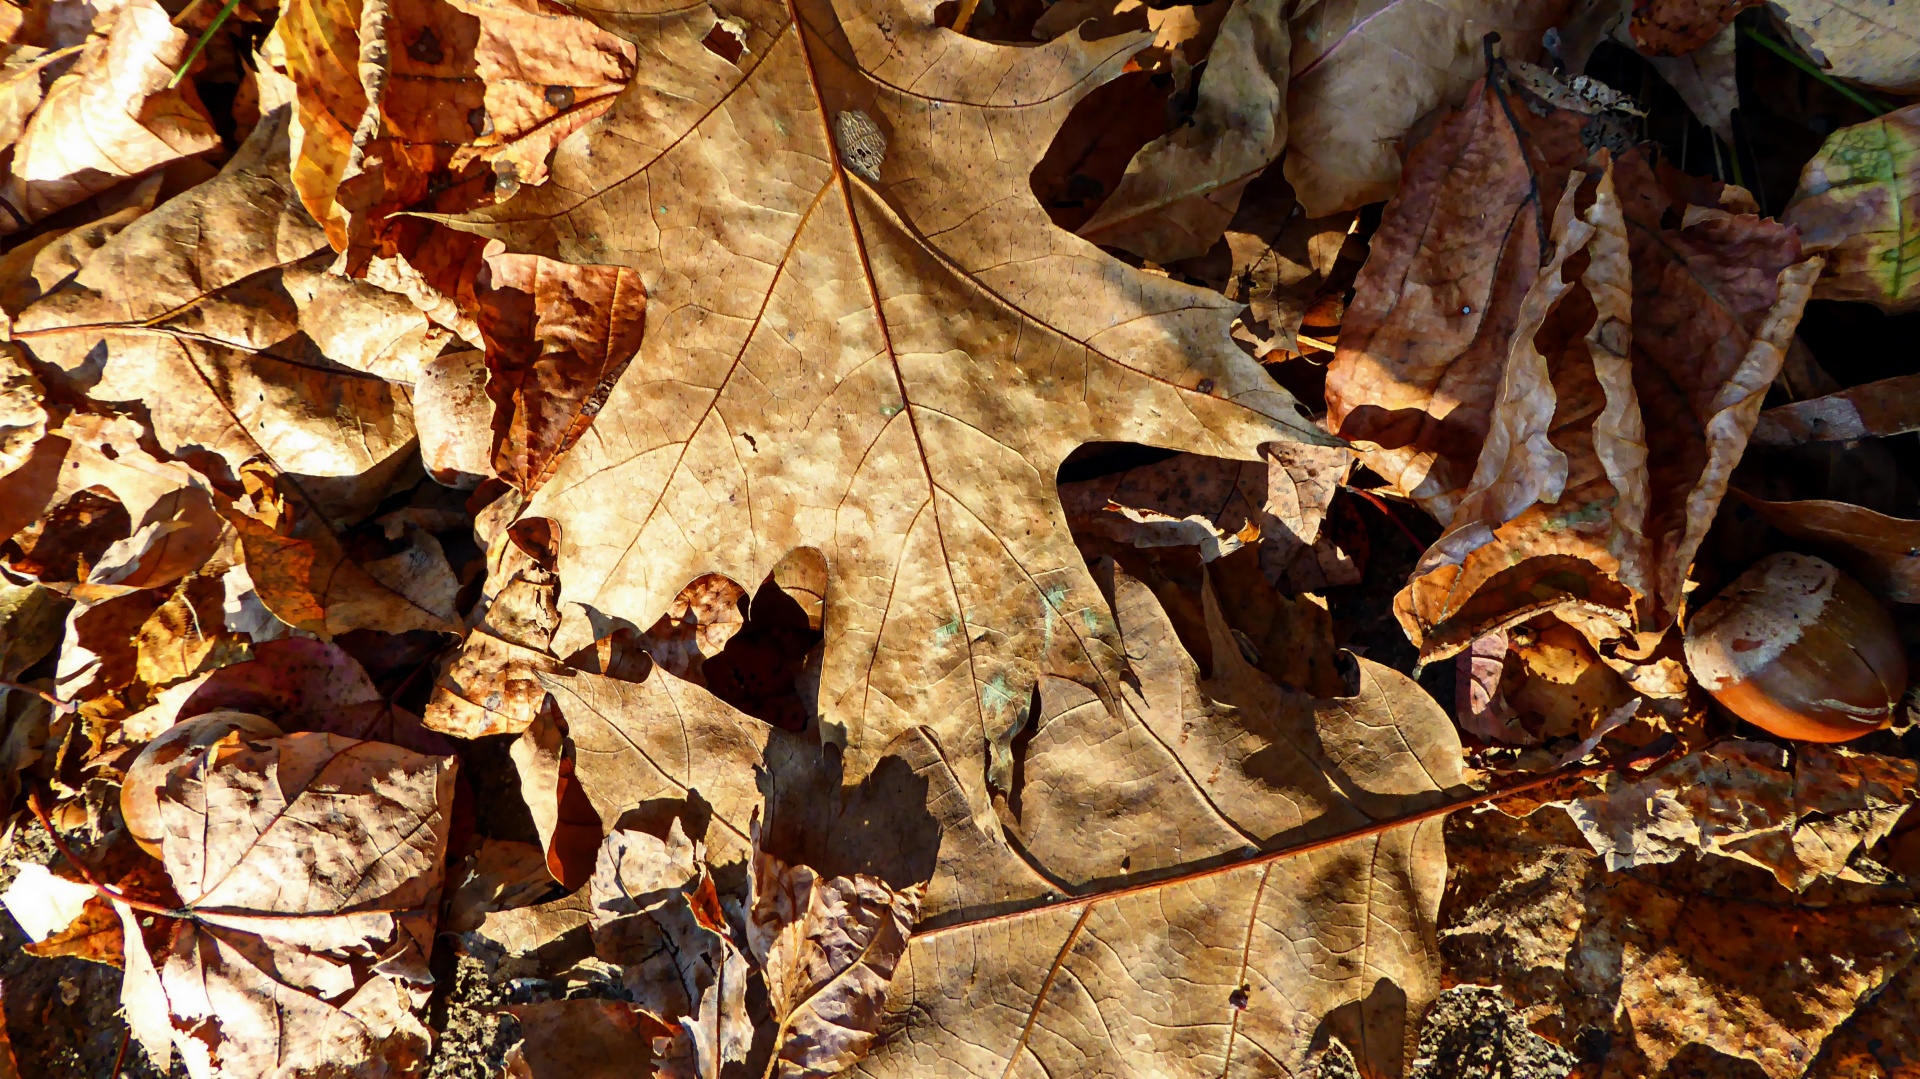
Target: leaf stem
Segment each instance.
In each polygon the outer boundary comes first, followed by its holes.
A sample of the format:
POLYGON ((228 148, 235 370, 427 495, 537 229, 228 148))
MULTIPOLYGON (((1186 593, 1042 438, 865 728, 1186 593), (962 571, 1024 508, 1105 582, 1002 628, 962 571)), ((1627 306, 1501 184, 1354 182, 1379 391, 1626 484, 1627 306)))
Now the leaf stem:
POLYGON ((1659 758, 1672 748, 1656 742, 1653 746, 1621 760, 1563 768, 1524 781, 1463 796, 1412 813, 1270 851, 1238 861, 1088 895, 1071 896, 1006 913, 944 925, 914 933, 915 940, 1059 909, 1071 909, 1170 887, 1238 870, 1301 856, 1533 790, 1564 780, 1599 774, 1659 758))
POLYGON ((50 704, 56 713, 76 711, 78 707, 75 703, 63 700, 49 692, 30 685, 10 681, 0 680, 0 692, 9 691, 21 692, 38 697, 50 704))
POLYGON ((1771 37, 1760 33, 1749 26, 1741 25, 1739 32, 1869 111, 1877 117, 1893 111, 1892 106, 1856 91, 1820 69, 1809 60, 1771 37))

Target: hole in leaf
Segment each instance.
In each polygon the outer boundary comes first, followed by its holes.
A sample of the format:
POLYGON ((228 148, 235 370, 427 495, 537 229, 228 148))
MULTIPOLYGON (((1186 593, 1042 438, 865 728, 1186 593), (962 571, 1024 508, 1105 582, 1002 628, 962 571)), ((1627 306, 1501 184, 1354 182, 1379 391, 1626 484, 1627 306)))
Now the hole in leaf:
POLYGON ((1170 74, 1128 71, 1092 92, 1074 107, 1030 176, 1031 190, 1057 226, 1073 232, 1089 220, 1117 185, 1131 159, 1145 144, 1168 131, 1169 102, 1175 88, 1170 74))
POLYGON ((745 50, 744 31, 724 21, 717 21, 702 41, 702 45, 715 54, 730 63, 737 64, 745 50))

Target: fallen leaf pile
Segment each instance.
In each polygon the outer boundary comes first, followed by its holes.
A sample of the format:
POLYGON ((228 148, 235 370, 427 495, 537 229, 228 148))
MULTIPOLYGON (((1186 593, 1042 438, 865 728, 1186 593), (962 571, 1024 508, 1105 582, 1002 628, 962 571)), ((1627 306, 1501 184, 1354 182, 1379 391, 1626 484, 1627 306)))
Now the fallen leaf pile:
POLYGON ((1888 650, 1920 638, 1920 367, 1907 360, 1920 302, 1920 9, 1815 0, 1213 0, 712 0, 689 6, 516 0, 28 0, 0 6, 0 731, 1 859, 0 1076, 384 1077, 1219 1076, 1907 1076, 1919 1067, 1920 755, 1902 686, 1886 686, 1892 721, 1845 746, 1792 742, 1742 720, 1735 679, 1818 669, 1816 647, 1698 611, 1764 555, 1791 550, 1893 610, 1888 650))

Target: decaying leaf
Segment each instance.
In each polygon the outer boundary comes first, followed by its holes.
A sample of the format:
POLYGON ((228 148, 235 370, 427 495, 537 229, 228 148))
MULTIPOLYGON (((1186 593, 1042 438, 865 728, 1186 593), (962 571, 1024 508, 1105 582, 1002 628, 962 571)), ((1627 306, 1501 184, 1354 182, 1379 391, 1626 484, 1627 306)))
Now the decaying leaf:
POLYGON ((568 141, 555 154, 552 181, 461 223, 514 249, 580 265, 630 266, 646 289, 649 332, 605 407, 525 512, 555 521, 565 596, 604 626, 651 627, 689 580, 709 571, 754 586, 796 547, 817 549, 829 572, 817 709, 823 729, 848 748, 850 772, 863 775, 905 730, 931 722, 978 810, 1010 782, 1007 751, 1038 675, 1054 671, 1115 693, 1119 642, 1058 510, 1051 480, 1070 451, 1085 440, 1137 441, 1244 459, 1273 439, 1325 440, 1227 336, 1236 308, 1221 297, 1134 270, 1052 231, 1027 179, 1073 102, 1116 73, 1142 42, 1133 36, 1012 48, 956 37, 933 23, 932 4, 886 10, 820 1, 797 11, 751 3, 693 8, 659 19, 616 10, 599 16, 659 61, 665 84, 629 87, 595 126, 597 138, 651 148, 614 163, 589 141, 568 141), (701 44, 722 16, 744 27, 744 51, 734 63, 701 44))
POLYGON ((1620 782, 1603 795, 1570 802, 1566 809, 1611 871, 1671 861, 1694 851, 1742 860, 1772 871, 1785 887, 1800 891, 1821 877, 1875 883, 1886 871, 1856 860, 1892 830, 1913 800, 1920 771, 1912 761, 1811 744, 1796 747, 1789 770, 1786 751, 1769 744, 1735 740, 1698 751, 1635 782, 1620 782))
POLYGON ((1868 301, 1890 311, 1905 311, 1920 306, 1920 210, 1920 106, 1912 106, 1834 132, 1802 172, 1798 189, 1783 218, 1800 229, 1806 250, 1826 253, 1829 264, 1814 289, 1816 298, 1868 301))
POLYGON ((1428 659, 1450 655, 1489 631, 1553 610, 1585 633, 1643 694, 1667 699, 1686 695, 1686 679, 1664 638, 1677 615, 1685 577, 1783 356, 1821 262, 1802 258, 1793 230, 1754 216, 1683 203, 1640 152, 1587 155, 1584 142, 1604 136, 1610 108, 1563 94, 1539 109, 1542 72, 1514 66, 1525 79, 1492 74, 1469 107, 1445 121, 1409 161, 1408 180, 1375 238, 1327 385, 1333 430, 1360 443, 1364 460, 1448 526, 1395 604, 1403 626, 1428 659), (1584 248, 1579 284, 1564 279, 1560 265, 1584 248), (1661 218, 1685 210, 1678 229, 1661 218), (1462 153, 1473 167, 1452 167, 1462 153))
MULTIPOLYGON (((344 1066, 366 1075, 406 1075, 426 1052, 427 1034, 410 1012, 432 981, 425 964, 445 851, 454 775, 453 760, 326 734, 297 734, 256 743, 229 738, 179 772, 160 790, 164 864, 191 917, 177 923, 166 960, 150 978, 129 977, 123 998, 129 1010, 165 1008, 172 1015, 168 1035, 192 1074, 214 1076, 306 1075, 344 1066)), ((143 947, 129 934, 129 966, 143 947)))
POLYGON ((772 1016, 778 1025, 772 1040, 773 1075, 797 1076, 841 1074, 868 1054, 879 1029, 886 990, 904 953, 919 906, 920 891, 917 885, 896 893, 883 882, 863 875, 825 879, 808 867, 790 865, 756 847, 752 864, 752 896, 746 922, 750 946, 763 971, 772 1016))
POLYGON ((287 176, 286 116, 264 120, 220 176, 132 223, 92 257, 78 275, 36 302, 15 321, 14 335, 36 359, 58 368, 99 401, 140 403, 161 449, 231 478, 247 460, 263 456, 285 475, 299 477, 300 488, 330 519, 357 518, 372 508, 411 447, 413 432, 407 395, 385 378, 409 381, 448 338, 399 296, 327 274, 326 239, 296 200, 287 176))
POLYGON ((1678 57, 1699 49, 1713 39, 1744 9, 1758 5, 1764 0, 1641 0, 1633 4, 1630 31, 1634 44, 1651 56, 1678 57))

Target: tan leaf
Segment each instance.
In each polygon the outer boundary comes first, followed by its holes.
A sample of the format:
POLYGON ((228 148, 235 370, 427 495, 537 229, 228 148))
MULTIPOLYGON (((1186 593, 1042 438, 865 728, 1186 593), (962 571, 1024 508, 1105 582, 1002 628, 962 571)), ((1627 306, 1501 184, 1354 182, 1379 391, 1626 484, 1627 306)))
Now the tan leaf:
POLYGON ((360 562, 350 558, 339 537, 291 480, 256 462, 243 467, 241 475, 249 490, 250 512, 230 502, 221 511, 240 536, 240 545, 252 583, 267 608, 288 625, 324 637, 362 628, 398 633, 416 629, 459 632, 461 627, 454 605, 459 585, 436 538, 416 525, 406 526, 407 545, 387 557, 360 562))
POLYGON ((412 402, 423 464, 435 482, 470 491, 493 473, 491 437, 487 426, 474 422, 474 417, 492 409, 486 394, 488 373, 483 352, 472 349, 445 353, 425 365, 415 386, 412 402))
POLYGON ((550 476, 561 455, 579 439, 641 343, 646 297, 636 274, 624 267, 575 266, 534 255, 507 254, 489 245, 485 270, 475 285, 477 322, 487 342, 488 396, 494 401, 493 471, 530 495, 550 476))
POLYGON ((534 672, 558 673, 563 666, 549 649, 559 623, 557 578, 504 537, 490 555, 489 585, 476 612, 478 625, 470 631, 459 654, 437 681, 423 719, 429 728, 469 739, 492 734, 519 734, 533 722, 545 697, 534 672))
POLYGON ((626 1079, 637 1074, 650 1074, 653 1038, 660 1036, 660 1026, 630 1004, 614 1000, 574 999, 508 1006, 504 1011, 516 1018, 522 1037, 508 1052, 505 1063, 508 1079, 626 1079))
POLYGON ((1204 254, 1221 236, 1233 218, 1246 184, 1279 157, 1286 144, 1285 78, 1291 42, 1283 5, 1279 0, 1234 0, 1215 37, 1189 121, 1146 145, 1133 157, 1115 189, 1077 233, 1099 244, 1118 247, 1160 264, 1204 254))
POLYGON ((1898 603, 1920 603, 1920 571, 1911 552, 1920 545, 1920 522, 1881 514, 1861 506, 1827 500, 1768 502, 1736 491, 1741 500, 1775 528, 1833 556, 1836 562, 1871 588, 1876 594, 1898 603))
POLYGON ((1138 441, 1250 460, 1261 443, 1286 437, 1325 442, 1226 333, 1236 308, 1222 297, 1139 272, 1052 231, 1028 179, 1074 102, 1117 73, 1142 42, 1131 36, 1013 48, 957 37, 933 23, 931 5, 910 12, 815 0, 798 12, 746 0, 654 18, 609 11, 600 17, 658 60, 650 86, 631 85, 590 132, 556 151, 552 181, 461 223, 514 249, 576 264, 633 268, 658 316, 587 437, 566 455, 526 512, 556 522, 566 599, 611 625, 653 626, 688 581, 710 571, 752 585, 797 547, 817 549, 827 568, 824 656, 814 710, 858 777, 906 730, 931 720, 977 810, 1010 781, 1003 761, 1035 679, 1049 671, 1113 692, 1120 675, 1111 622, 1075 550, 1052 489, 1059 463, 1086 440, 1138 441), (701 44, 723 16, 744 27, 744 51, 734 64, 701 44), (613 168, 595 139, 658 147, 613 168))
POLYGON ((756 847, 752 861, 751 892, 746 927, 753 954, 762 967, 772 1013, 779 1026, 773 1037, 773 1074, 785 1077, 840 1075, 867 1054, 878 1032, 886 990, 905 951, 921 898, 918 886, 896 893, 883 882, 863 875, 825 879, 806 866, 790 865, 756 847))
POLYGON ((1915 258, 1916 213, 1920 213, 1920 179, 1913 164, 1920 141, 1920 106, 1911 106, 1835 132, 1803 169, 1794 198, 1782 218, 1799 228, 1807 250, 1827 253, 1828 267, 1814 288, 1816 298, 1868 301, 1888 311, 1906 311, 1920 305, 1920 258, 1915 258))
POLYGON ((18 138, 8 173, 0 186, 9 213, 0 223, 0 233, 10 233, 142 173, 220 145, 220 139, 190 83, 175 88, 168 85, 193 43, 186 32, 172 25, 167 12, 154 0, 125 0, 104 37, 91 40, 72 69, 55 81, 18 138))
MULTIPOLYGON (((1883 437, 1920 429, 1920 376, 1908 375, 1884 379, 1779 406, 1762 412, 1753 433, 1753 442, 1760 445, 1785 446, 1816 442, 1849 442, 1871 437, 1883 437)), ((1815 295, 1821 291, 1816 283, 1815 295)))
MULTIPOLYGON (((153 1010, 156 992, 171 1015, 169 1038, 193 1074, 231 1077, 320 1075, 343 1068, 368 1076, 411 1074, 427 1050, 427 1032, 412 1015, 432 981, 425 962, 436 913, 454 784, 454 760, 327 734, 296 734, 257 742, 231 737, 187 759, 160 792, 165 869, 192 917, 176 924, 169 956, 155 978, 127 979, 127 1008, 153 1010)), ((129 970, 133 968, 135 934, 129 934, 129 970)))
POLYGON ((374 250, 391 243, 389 214, 402 209, 463 210, 490 201, 489 180, 502 196, 544 179, 547 156, 556 144, 605 111, 635 69, 633 47, 559 4, 536 0, 303 0, 290 4, 275 28, 296 93, 300 139, 294 151, 293 184, 336 251, 351 251, 348 268, 363 273, 374 250))
POLYGON ((68 880, 55 875, 43 864, 16 863, 16 875, 0 899, 30 941, 38 943, 66 929, 81 916, 88 903, 97 900, 98 892, 92 885, 68 880))
POLYGON ((1785 24, 1797 42, 1831 74, 1899 92, 1911 92, 1920 85, 1920 32, 1915 29, 1920 6, 1912 0, 1774 0, 1785 24))
MULTIPOLYGON (((815 853, 891 885, 928 880, 921 923, 893 980, 886 1022, 901 1025, 857 1067, 866 1075, 921 1074, 938 1067, 999 1071, 1017 1056, 1093 1053, 1095 1062, 1146 1061, 1167 1074, 1219 1074, 1223 1053, 1282 1066, 1304 1058, 1319 1021, 1343 1003, 1365 1000, 1379 977, 1391 978, 1411 1003, 1368 1019, 1363 1055, 1384 1070, 1396 1067, 1411 1033, 1402 1023, 1437 987, 1432 960, 1418 943, 1439 897, 1441 851, 1431 825, 1388 826, 1396 815, 1429 803, 1461 777, 1458 744, 1446 715, 1407 677, 1362 660, 1359 697, 1320 701, 1282 689, 1242 659, 1207 592, 1214 671, 1203 678, 1146 586, 1115 573, 1115 609, 1138 684, 1127 688, 1117 713, 1072 681, 1044 679, 1037 728, 1011 768, 1021 784, 995 806, 991 829, 974 822, 939 745, 911 731, 859 789, 859 811, 821 816, 819 751, 802 738, 755 723, 659 669, 638 685, 585 675, 545 679, 568 722, 584 786, 605 821, 692 803, 712 807, 706 833, 715 866, 746 860, 752 812, 815 853), (1145 1041, 1072 1043, 1045 1032, 1101 1019, 1077 1012, 1081 984, 1111 986, 1110 1004, 1145 1041), (1329 849, 1300 859, 1235 864, 1235 858, 1325 836, 1329 849), (1397 927, 1375 943, 1364 974, 1347 938, 1368 923, 1397 927), (937 858, 913 838, 923 812, 941 829, 937 858), (1314 940, 1313 974, 1291 964, 1292 940, 1314 940), (1330 838, 1377 821, 1382 834, 1338 843, 1330 838), (1085 898, 1045 903, 1062 889, 1085 898)), ((810 860, 821 878, 852 875, 810 860)))
POLYGON ((195 454, 196 466, 236 474, 243 463, 262 454, 284 473, 300 478, 301 490, 331 518, 355 519, 373 508, 412 447, 413 431, 407 391, 384 380, 411 381, 448 338, 401 297, 329 275, 325 239, 300 207, 287 180, 285 115, 264 121, 219 176, 139 219, 92 256, 78 275, 28 308, 15 322, 15 336, 32 354, 82 382, 95 400, 142 403, 161 449, 175 455, 195 454))
POLYGON ((1874 883, 1873 866, 1861 866, 1854 861, 1893 829, 1914 799, 1920 771, 1911 761, 1816 745, 1796 746, 1789 771, 1786 751, 1770 744, 1733 740, 1696 752, 1635 782, 1617 782, 1603 795, 1568 803, 1567 810, 1611 871, 1670 861, 1695 851, 1746 861, 1773 872, 1783 886, 1799 891, 1822 877, 1874 883))
POLYGON ((1401 0, 1323 0, 1306 8, 1292 23, 1291 76, 1287 92, 1289 152, 1283 167, 1309 217, 1321 217, 1391 197, 1401 178, 1400 157, 1396 144, 1427 112, 1461 101, 1485 67, 1485 34, 1498 31, 1507 57, 1534 59, 1543 31, 1558 24, 1570 5, 1559 0, 1473 0, 1461 3, 1406 3, 1401 0))

